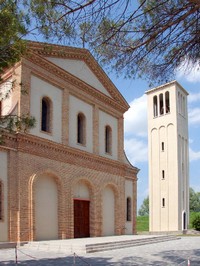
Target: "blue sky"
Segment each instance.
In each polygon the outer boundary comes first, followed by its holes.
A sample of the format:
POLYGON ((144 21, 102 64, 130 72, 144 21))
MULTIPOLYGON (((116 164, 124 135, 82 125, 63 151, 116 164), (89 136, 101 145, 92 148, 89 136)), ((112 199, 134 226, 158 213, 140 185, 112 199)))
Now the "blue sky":
MULTIPOLYGON (((131 107, 125 115, 124 127, 125 131, 125 150, 128 158, 132 164, 140 169, 138 176, 138 210, 144 199, 148 194, 148 150, 147 127, 147 105, 145 91, 149 89, 147 82, 140 80, 128 80, 120 78, 118 79, 111 75, 110 77, 131 107)), ((200 190, 200 167, 197 166, 200 164, 200 71, 197 66, 192 72, 187 74, 180 70, 176 73, 176 80, 189 92, 188 101, 189 144, 190 178, 190 185, 196 192, 200 190)))

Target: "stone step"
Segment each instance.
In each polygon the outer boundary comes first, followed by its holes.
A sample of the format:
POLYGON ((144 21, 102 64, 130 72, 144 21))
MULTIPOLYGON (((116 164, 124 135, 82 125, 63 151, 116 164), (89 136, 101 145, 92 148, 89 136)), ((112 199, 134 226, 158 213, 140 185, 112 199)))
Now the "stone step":
MULTIPOLYGON (((4 249, 15 248, 19 243, 15 242, 0 242, 0 249, 4 249)), ((28 243, 29 242, 20 242, 20 247, 21 246, 22 246, 28 243)))
POLYGON ((129 240, 123 241, 108 242, 102 243, 98 243, 90 244, 86 245, 86 253, 98 252, 103 251, 117 249, 125 248, 134 246, 138 246, 143 245, 156 243, 161 242, 176 240, 180 239, 181 238, 173 235, 168 235, 166 236, 158 236, 140 239, 129 240))

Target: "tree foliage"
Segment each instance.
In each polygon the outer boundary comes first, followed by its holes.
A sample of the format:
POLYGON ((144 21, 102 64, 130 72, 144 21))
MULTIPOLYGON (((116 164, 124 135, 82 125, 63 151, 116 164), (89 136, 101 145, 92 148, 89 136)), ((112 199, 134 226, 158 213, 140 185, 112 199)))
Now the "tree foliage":
MULTIPOLYGON (((8 14, 8 23, 11 19, 11 27, 3 27, 1 29, 14 30, 14 36, 25 36, 29 33, 28 37, 37 39, 39 33, 47 40, 53 42, 78 46, 89 48, 96 57, 106 67, 107 65, 111 69, 115 69, 118 74, 122 73, 128 77, 134 78, 139 76, 146 77, 155 82, 161 82, 166 81, 172 78, 176 69, 184 64, 188 64, 190 67, 195 64, 200 64, 200 4, 199 0, 140 0, 136 1, 126 0, 79 0, 75 1, 67 0, 18 0, 14 1, 10 0, 1 1, 1 9, 14 10, 8 14)), ((14 38, 13 45, 17 39, 14 38)), ((187 71, 191 71, 188 66, 187 71)))
POLYGON ((22 19, 25 22, 26 17, 18 7, 15 3, 15 1, 9 0, 4 1, 0 1, 0 76, 4 69, 9 67, 19 61, 21 56, 25 50, 25 43, 22 38, 27 32, 25 27, 25 23, 22 23, 22 19))
POLYGON ((193 188, 190 188, 190 196, 189 194, 190 198, 190 211, 196 212, 200 212, 200 192, 195 192, 193 188))
POLYGON ((143 201, 143 202, 138 212, 139 216, 148 216, 149 214, 149 196, 147 196, 143 201))
POLYGON ((95 0, 85 1, 84 0, 76 1, 56 0, 48 1, 28 0, 27 5, 34 16, 40 33, 44 34, 46 38, 50 40, 65 41, 88 47, 99 58, 100 62, 115 69, 119 73, 124 73, 129 77, 144 76, 152 80, 159 82, 168 80, 173 77, 175 71, 180 65, 187 64, 190 66, 196 64, 200 65, 200 2, 197 0, 141 0, 137 1, 125 0, 105 0, 99 1, 95 0))
POLYGON ((198 214, 200 213, 196 214, 192 221, 192 227, 198 231, 200 231, 200 214, 198 214))

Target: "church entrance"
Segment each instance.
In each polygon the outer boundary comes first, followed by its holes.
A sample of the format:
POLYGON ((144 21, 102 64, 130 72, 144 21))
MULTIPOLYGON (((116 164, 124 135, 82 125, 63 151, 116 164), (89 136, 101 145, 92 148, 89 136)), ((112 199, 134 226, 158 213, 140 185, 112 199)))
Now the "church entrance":
POLYGON ((90 225, 89 220, 90 214, 89 216, 90 210, 90 201, 86 200, 84 200, 74 199, 74 238, 79 238, 90 237, 90 225))

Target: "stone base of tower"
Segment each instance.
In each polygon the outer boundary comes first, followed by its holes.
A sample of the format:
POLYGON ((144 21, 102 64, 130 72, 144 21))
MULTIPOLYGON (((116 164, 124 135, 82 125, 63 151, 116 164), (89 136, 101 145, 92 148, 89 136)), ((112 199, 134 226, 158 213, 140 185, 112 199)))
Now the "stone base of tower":
POLYGON ((176 231, 149 231, 149 234, 152 235, 178 235, 187 234, 187 230, 178 230, 176 231))

